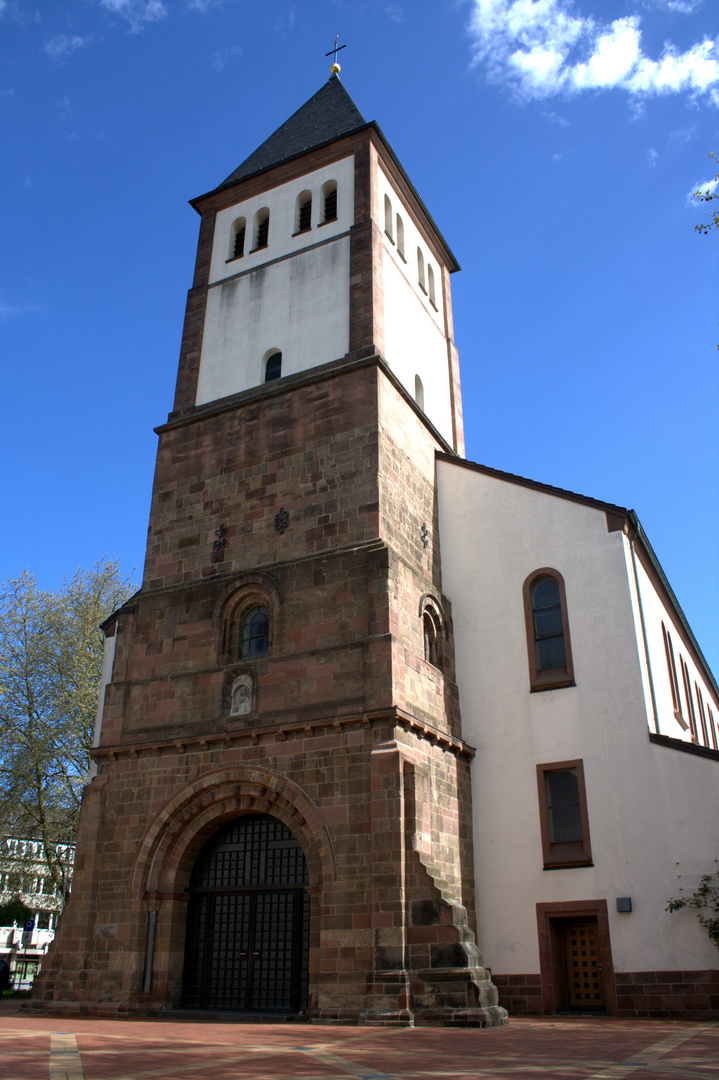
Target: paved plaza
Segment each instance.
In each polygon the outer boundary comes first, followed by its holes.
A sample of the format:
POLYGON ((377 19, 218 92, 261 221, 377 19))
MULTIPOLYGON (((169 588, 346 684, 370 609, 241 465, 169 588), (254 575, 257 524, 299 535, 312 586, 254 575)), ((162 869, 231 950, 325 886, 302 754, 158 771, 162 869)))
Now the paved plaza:
POLYGON ((169 1020, 106 1020, 26 1016, 10 1000, 0 1003, 0 1077, 5 1080, 340 1080, 531 1080, 542 1076, 568 1080, 677 1080, 719 1078, 719 1023, 700 1023, 598 1019, 516 1019, 508 1027, 485 1030, 433 1028, 391 1029, 169 1020))

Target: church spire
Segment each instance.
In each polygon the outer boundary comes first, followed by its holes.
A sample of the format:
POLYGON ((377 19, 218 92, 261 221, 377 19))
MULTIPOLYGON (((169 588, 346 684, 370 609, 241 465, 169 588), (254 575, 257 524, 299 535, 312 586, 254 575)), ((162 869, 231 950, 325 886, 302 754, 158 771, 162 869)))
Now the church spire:
POLYGON ((219 186, 217 191, 227 187, 352 133, 366 126, 367 122, 334 71, 329 80, 316 93, 230 174, 219 186))

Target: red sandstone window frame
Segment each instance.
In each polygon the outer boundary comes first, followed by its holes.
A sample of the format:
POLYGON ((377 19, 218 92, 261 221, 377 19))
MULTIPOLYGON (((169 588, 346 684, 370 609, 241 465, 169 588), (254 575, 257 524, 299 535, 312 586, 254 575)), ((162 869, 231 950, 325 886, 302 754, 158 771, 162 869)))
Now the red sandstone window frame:
POLYGON ((543 862, 544 870, 589 866, 593 866, 590 837, 585 781, 582 758, 564 761, 540 764, 536 765, 537 777, 543 862), (550 772, 575 771, 577 780, 582 837, 579 841, 552 842, 546 778, 550 772))
POLYGON ((537 692, 575 685, 565 584, 563 577, 555 568, 543 567, 532 572, 526 579, 523 585, 523 597, 529 670, 530 692, 537 692), (541 578, 553 578, 558 585, 565 654, 565 666, 539 670, 537 660, 532 591, 534 586, 541 578))

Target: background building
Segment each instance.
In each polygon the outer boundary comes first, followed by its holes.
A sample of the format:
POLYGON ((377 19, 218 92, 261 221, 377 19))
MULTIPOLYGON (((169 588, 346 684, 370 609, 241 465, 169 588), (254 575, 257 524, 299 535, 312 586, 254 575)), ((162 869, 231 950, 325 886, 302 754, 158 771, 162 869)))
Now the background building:
MULTIPOLYGON (((0 848, 0 911, 13 899, 19 899, 33 915, 33 927, 29 931, 19 920, 5 921, 0 927, 0 954, 10 964, 12 981, 14 989, 26 989, 31 987, 50 943, 54 939, 56 924, 65 902, 63 892, 49 875, 42 842, 37 840, 6 838, 0 848)), ((59 846, 60 857, 69 856, 68 892, 71 881, 74 845, 59 846)))

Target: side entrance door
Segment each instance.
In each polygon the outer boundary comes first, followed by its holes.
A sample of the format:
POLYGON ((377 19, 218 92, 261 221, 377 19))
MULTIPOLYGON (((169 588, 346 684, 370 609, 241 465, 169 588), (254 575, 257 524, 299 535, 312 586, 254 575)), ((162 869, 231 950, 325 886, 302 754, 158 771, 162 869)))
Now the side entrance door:
POLYGON ((268 815, 253 814, 237 819, 221 829, 207 844, 197 860, 190 885, 182 1001, 185 1007, 289 1014, 300 1013, 307 1005, 307 971, 309 912, 306 863, 301 847, 285 825, 268 815))
POLYGON ((586 919, 562 920, 562 937, 563 955, 567 984, 567 1006, 570 1011, 598 1012, 605 1013, 606 1006, 600 956, 597 920, 591 917, 586 919))

